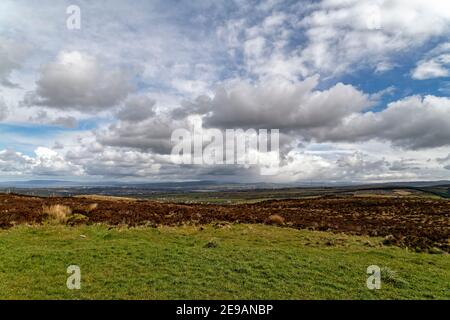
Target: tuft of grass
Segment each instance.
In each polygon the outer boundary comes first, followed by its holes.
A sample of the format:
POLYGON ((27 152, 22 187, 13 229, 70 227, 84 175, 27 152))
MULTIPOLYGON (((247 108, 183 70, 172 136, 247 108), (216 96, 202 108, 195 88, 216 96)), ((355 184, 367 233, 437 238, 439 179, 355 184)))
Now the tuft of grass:
POLYGON ((385 267, 381 268, 381 278, 383 282, 390 284, 395 287, 397 288, 401 288, 407 286, 408 286, 408 284, 405 280, 400 277, 397 271, 393 270, 388 267, 385 267))
POLYGON ((205 244, 204 248, 216 248, 218 245, 216 240, 214 239, 209 240, 211 241, 207 241, 209 242, 205 244))
POLYGON ((70 207, 64 205, 56 204, 58 205, 43 206, 42 213, 47 217, 49 221, 58 224, 64 224, 68 222, 69 217, 72 213, 72 211, 70 207))
POLYGON ((284 225, 285 221, 285 219, 281 216, 276 214, 274 215, 269 216, 267 220, 269 224, 278 225, 284 225))
POLYGON ((91 203, 93 204, 89 204, 86 209, 86 212, 90 213, 91 212, 98 208, 98 203, 91 203))

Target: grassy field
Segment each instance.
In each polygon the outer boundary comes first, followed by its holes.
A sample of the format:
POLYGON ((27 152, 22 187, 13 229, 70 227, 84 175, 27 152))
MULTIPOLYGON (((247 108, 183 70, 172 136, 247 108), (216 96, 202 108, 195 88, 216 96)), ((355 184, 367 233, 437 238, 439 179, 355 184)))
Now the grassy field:
POLYGON ((427 299, 450 299, 450 258, 448 254, 415 253, 395 247, 381 246, 381 239, 369 238, 258 225, 236 225, 221 227, 207 226, 201 229, 193 226, 150 228, 118 228, 109 230, 106 226, 99 225, 74 227, 60 226, 20 226, 0 232, 0 299, 224 299, 406 299, 410 298, 427 299), (369 291, 366 286, 366 268, 370 265, 377 265, 383 268, 382 277, 382 289, 369 291), (66 270, 69 265, 78 265, 82 269, 82 290, 68 290, 66 286, 67 275, 66 270))

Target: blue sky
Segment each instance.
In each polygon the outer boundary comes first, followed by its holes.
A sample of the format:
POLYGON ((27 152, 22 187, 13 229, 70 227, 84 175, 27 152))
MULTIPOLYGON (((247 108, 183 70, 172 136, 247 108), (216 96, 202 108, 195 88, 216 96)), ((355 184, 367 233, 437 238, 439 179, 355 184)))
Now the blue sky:
POLYGON ((77 180, 155 181, 205 179, 287 182, 317 181, 364 182, 450 179, 450 5, 440 0, 361 0, 285 1, 272 0, 250 1, 58 1, 51 1, 3 0, 0 7, 0 180, 61 178, 77 180), (208 165, 189 166, 177 165, 170 160, 173 130, 190 127, 195 120, 201 119, 204 129, 252 128, 280 129, 281 158, 279 173, 269 177, 260 175, 255 167, 208 165), (67 27, 67 7, 75 4, 80 10, 80 29, 72 30, 67 27))

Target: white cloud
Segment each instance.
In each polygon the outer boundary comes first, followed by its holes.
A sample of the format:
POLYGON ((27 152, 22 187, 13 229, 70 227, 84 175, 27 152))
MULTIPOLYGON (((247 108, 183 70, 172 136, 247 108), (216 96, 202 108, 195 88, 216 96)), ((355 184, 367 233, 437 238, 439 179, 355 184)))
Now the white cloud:
POLYGON ((355 112, 359 112, 368 107, 373 103, 367 95, 351 86, 339 83, 326 90, 320 90, 316 89, 319 79, 317 75, 303 81, 293 82, 282 79, 266 80, 256 85, 252 85, 242 81, 232 82, 229 87, 217 91, 210 103, 209 114, 204 121, 210 126, 225 128, 241 127, 247 128, 286 129, 303 129, 336 125, 346 116, 355 112))
POLYGON ((75 165, 69 161, 66 161, 63 155, 59 154, 56 151, 43 147, 36 148, 34 157, 28 156, 10 149, 0 151, 0 172, 6 175, 55 176, 67 176, 82 175, 83 171, 80 167, 75 165))
MULTIPOLYGON (((0 102, 0 120, 19 126, 53 125, 48 136, 5 131, 3 144, 12 148, 0 152, 1 173, 39 175, 66 174, 119 177, 204 178, 253 179, 258 170, 235 167, 180 167, 170 163, 167 156, 171 149, 170 137, 173 129, 189 127, 188 116, 201 115, 207 127, 232 128, 281 128, 282 166, 277 181, 294 181, 306 179, 339 180, 378 180, 447 177, 444 164, 424 157, 444 159, 449 152, 449 99, 423 94, 393 101, 384 110, 367 112, 374 102, 387 99, 392 87, 374 94, 365 93, 357 82, 360 76, 374 77, 403 65, 402 57, 426 50, 429 46, 449 36, 450 9, 448 1, 434 0, 336 0, 289 2, 276 0, 231 3, 227 1, 201 2, 182 2, 175 8, 160 1, 129 3, 113 0, 106 6, 92 2, 82 2, 82 12, 95 14, 95 19, 83 21, 81 32, 71 32, 62 27, 66 3, 52 5, 47 0, 38 6, 5 0, 0 3, 0 20, 7 31, 0 31, 0 89, 6 103, 0 102), (92 132, 62 129, 78 127, 78 123, 98 126, 92 132), (341 83, 347 74, 356 76, 353 85, 341 83), (18 150, 36 150, 34 155, 27 156, 12 150, 18 146, 18 150), (30 56, 22 43, 33 49, 30 56), (310 150, 326 146, 331 150, 310 150)), ((415 80, 449 76, 449 45, 442 44, 421 57, 411 74, 415 80)))
POLYGON ((158 175, 161 164, 156 161, 155 157, 151 154, 134 150, 115 148, 100 145, 99 143, 93 142, 88 140, 81 141, 77 147, 72 149, 67 152, 66 157, 68 160, 82 167, 85 173, 92 176, 101 176, 118 178, 127 177, 149 177, 158 175))
POLYGON ((113 107, 119 103, 127 96, 131 89, 130 77, 124 72, 118 69, 111 68, 99 62, 97 58, 91 56, 77 51, 70 52, 61 52, 58 56, 56 61, 49 64, 44 67, 40 78, 37 82, 37 87, 35 91, 28 93, 24 101, 25 104, 31 106, 42 106, 64 110, 80 110, 88 113, 113 107))
POLYGON ((414 79, 421 80, 436 78, 445 77, 450 77, 450 43, 439 45, 439 46, 431 51, 428 55, 429 57, 418 62, 416 68, 412 72, 412 76, 414 79))
MULTIPOLYGON (((428 61, 421 61, 413 72, 412 76, 414 79, 421 80, 429 79, 433 78, 446 77, 450 76, 450 71, 443 64, 439 62, 434 60, 428 61)), ((447 59, 450 58, 450 55, 448 55, 447 59)), ((450 62, 449 59, 447 63, 450 62)))
POLYGON ((318 9, 301 20, 300 25, 306 32, 308 39, 308 43, 302 54, 307 63, 313 66, 313 69, 334 74, 354 72, 357 67, 373 66, 379 71, 385 69, 391 62, 391 58, 402 51, 411 50, 422 45, 434 37, 438 37, 449 33, 450 9, 448 2, 436 0, 428 1, 414 0, 410 1, 402 0, 379 1, 359 0, 328 0, 317 5, 318 9), (370 29, 368 24, 376 7, 375 13, 379 14, 380 24, 380 29, 370 29))

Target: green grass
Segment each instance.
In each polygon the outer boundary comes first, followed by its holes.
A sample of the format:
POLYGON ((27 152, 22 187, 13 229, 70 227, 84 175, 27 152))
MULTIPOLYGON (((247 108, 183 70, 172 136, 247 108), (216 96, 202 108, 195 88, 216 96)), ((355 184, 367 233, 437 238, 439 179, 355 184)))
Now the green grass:
POLYGON ((450 258, 448 254, 435 255, 423 253, 415 253, 395 247, 382 247, 381 239, 358 237, 320 232, 303 231, 260 225, 233 225, 222 228, 207 226, 202 230, 194 226, 150 228, 122 228, 109 230, 105 225, 75 227, 55 226, 21 226, 8 230, 0 231, 0 299, 253 299, 405 299, 409 298, 428 299, 450 299, 450 258), (373 291, 366 288, 366 269, 370 264, 382 267, 382 289, 373 291), (82 290, 70 290, 66 289, 67 267, 73 264, 80 266, 82 274, 82 290))

